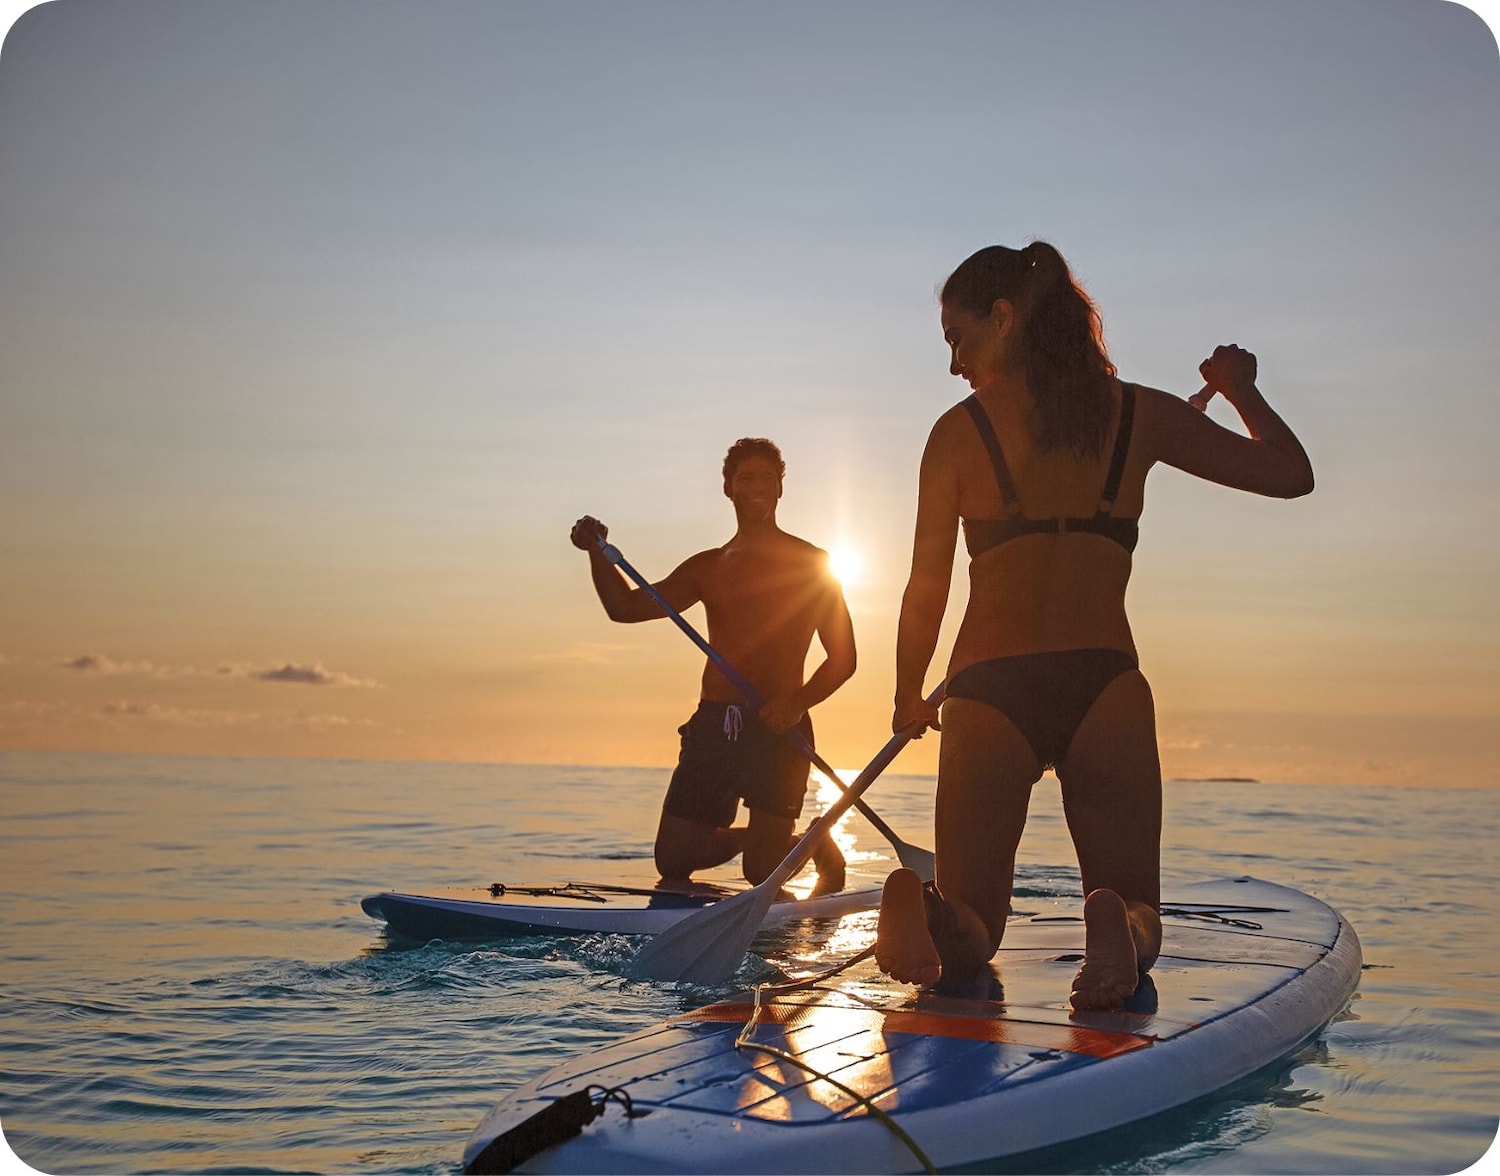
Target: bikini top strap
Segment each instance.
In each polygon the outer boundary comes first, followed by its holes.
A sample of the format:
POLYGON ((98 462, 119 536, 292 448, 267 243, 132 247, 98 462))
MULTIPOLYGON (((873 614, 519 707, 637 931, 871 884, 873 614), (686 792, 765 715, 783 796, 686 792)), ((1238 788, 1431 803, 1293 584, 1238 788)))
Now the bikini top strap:
POLYGON ((969 414, 988 452, 1000 491, 1003 505, 1007 515, 1012 514, 1020 509, 1019 499, 995 431, 987 413, 974 394, 962 401, 962 406, 969 414))
POLYGON ((1131 440, 1135 399, 1135 387, 1131 384, 1122 382, 1120 413, 1116 441, 1103 492, 1098 514, 1106 515, 1111 513, 1118 493, 1131 440))

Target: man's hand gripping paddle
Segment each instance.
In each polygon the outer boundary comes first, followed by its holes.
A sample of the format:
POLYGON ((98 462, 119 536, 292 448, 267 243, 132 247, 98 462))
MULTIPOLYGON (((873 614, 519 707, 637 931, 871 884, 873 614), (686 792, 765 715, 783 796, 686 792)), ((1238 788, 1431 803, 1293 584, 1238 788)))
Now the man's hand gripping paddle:
MULTIPOLYGON (((757 713, 767 702, 760 691, 738 669, 711 646, 623 556, 617 548, 602 537, 596 540, 602 554, 654 600, 663 611, 708 657, 757 713)), ((917 873, 926 881, 934 877, 934 856, 931 851, 905 842, 870 808, 856 797, 852 803, 891 844, 901 864, 917 873)), ((781 736, 790 742, 842 791, 846 788, 842 780, 796 728, 790 728, 781 736)), ((905 742, 892 740, 891 758, 905 742)))

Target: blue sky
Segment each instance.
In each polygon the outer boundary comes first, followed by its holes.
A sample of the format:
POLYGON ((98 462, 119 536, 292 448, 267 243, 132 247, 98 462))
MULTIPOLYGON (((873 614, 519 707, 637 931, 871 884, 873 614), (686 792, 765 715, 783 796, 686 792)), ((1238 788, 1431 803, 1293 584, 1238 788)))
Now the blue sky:
POLYGON ((1130 606, 1159 705, 1167 770, 1402 783, 1500 781, 1488 731, 1500 715, 1500 630, 1493 619, 1496 409, 1500 70, 1493 33, 1474 10, 1436 1, 1294 3, 230 3, 54 0, 15 19, 0 60, 0 746, 665 763, 696 680, 693 652, 675 632, 607 625, 565 531, 582 512, 603 516, 634 564, 655 575, 732 529, 716 474, 725 447, 744 433, 777 438, 790 465, 782 525, 821 545, 859 550, 866 572, 848 588, 862 651, 860 675, 823 709, 835 762, 862 763, 887 729, 895 613, 909 552, 917 457, 932 420, 964 392, 947 374, 933 291, 978 246, 1046 238, 1061 248, 1099 304, 1123 376, 1188 395, 1198 362, 1220 341, 1257 351, 1263 389, 1308 444, 1320 483, 1311 499, 1271 504, 1160 471, 1152 476, 1130 606), (286 664, 326 670, 289 681, 264 675, 286 664))

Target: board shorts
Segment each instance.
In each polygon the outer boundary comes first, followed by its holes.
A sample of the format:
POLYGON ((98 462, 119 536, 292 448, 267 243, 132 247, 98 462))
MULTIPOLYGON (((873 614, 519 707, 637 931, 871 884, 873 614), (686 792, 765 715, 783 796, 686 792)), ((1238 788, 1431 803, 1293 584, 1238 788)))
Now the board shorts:
MULTIPOLYGON (((680 730, 681 750, 663 804, 663 812, 679 818, 716 827, 731 826, 742 798, 747 808, 794 821, 801 814, 811 763, 785 738, 772 733, 750 709, 726 702, 704 700, 680 730)), ((805 714, 797 727, 811 746, 813 739, 811 717, 805 714)))

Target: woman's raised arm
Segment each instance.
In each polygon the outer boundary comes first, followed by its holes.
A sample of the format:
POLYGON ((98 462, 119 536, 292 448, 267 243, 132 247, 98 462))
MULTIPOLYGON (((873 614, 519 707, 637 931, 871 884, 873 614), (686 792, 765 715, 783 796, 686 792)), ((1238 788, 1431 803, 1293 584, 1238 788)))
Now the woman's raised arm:
POLYGON ((1199 366, 1206 387, 1188 401, 1150 389, 1152 458, 1196 476, 1230 487, 1277 498, 1296 498, 1310 493, 1315 485, 1311 462, 1295 433, 1268 404, 1256 386, 1256 361, 1253 354, 1234 345, 1223 345, 1199 366), (1204 410, 1214 394, 1221 395, 1236 409, 1249 435, 1245 437, 1208 419, 1204 410))

